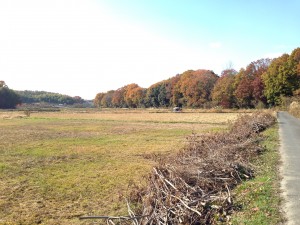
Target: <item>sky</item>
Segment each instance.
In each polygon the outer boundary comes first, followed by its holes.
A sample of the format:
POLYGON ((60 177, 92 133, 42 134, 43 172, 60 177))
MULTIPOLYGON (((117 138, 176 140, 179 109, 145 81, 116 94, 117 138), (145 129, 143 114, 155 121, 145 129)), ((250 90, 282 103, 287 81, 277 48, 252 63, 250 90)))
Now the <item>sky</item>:
POLYGON ((190 69, 207 69, 219 74, 228 67, 232 67, 238 71, 253 61, 263 58, 270 58, 277 57, 284 53, 290 54, 292 50, 300 46, 300 0, 250 0, 127 0, 0 0, 0 80, 4 80, 9 88, 16 90, 33 90, 46 91, 76 96, 80 96, 85 99, 93 99, 97 93, 117 89, 128 84, 135 83, 142 87, 146 88, 155 83, 169 78, 190 69))

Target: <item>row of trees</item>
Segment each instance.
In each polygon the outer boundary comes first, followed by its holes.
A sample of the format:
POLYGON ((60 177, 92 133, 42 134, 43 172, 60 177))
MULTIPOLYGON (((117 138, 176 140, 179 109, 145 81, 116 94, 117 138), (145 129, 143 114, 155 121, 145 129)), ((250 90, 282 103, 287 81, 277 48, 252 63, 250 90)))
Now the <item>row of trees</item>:
POLYGON ((223 71, 214 88, 212 93, 212 97, 213 101, 219 105, 225 108, 252 108, 258 105, 267 105, 267 99, 264 93, 265 87, 262 75, 267 71, 271 61, 270 59, 261 59, 256 61, 249 64, 245 69, 243 68, 238 72, 232 69, 228 69, 223 71))
POLYGON ((65 104, 70 105, 77 104, 81 104, 85 101, 80 97, 79 96, 73 97, 56 93, 47 92, 43 91, 31 91, 27 90, 25 91, 16 91, 17 94, 19 94, 21 99, 22 103, 32 104, 33 103, 39 103, 58 104, 65 104))
POLYGON ((20 96, 12 90, 8 88, 4 81, 0 81, 0 109, 4 109, 15 108, 16 106, 17 105, 21 103, 20 96))
POLYGON ((261 59, 250 63, 246 68, 242 68, 239 72, 233 69, 227 69, 222 72, 220 77, 210 70, 198 70, 196 71, 190 70, 155 84, 146 89, 140 87, 136 84, 130 84, 116 90, 112 90, 105 93, 98 93, 94 100, 95 107, 166 107, 175 106, 198 107, 206 108, 216 106, 221 106, 225 108, 252 108, 258 106, 267 106, 279 105, 283 97, 289 97, 295 95, 300 94, 300 48, 296 48, 290 55, 286 54, 272 60, 268 59, 261 59))
POLYGON ((106 93, 98 93, 95 98, 94 102, 95 106, 102 107, 130 107, 134 108, 139 107, 167 107, 176 105, 194 107, 201 107, 208 102, 211 101, 211 91, 215 83, 218 79, 218 76, 211 71, 207 70, 198 70, 196 71, 190 70, 171 78, 154 84, 147 89, 139 87, 137 84, 130 84, 118 89, 115 91, 110 91, 106 93))
POLYGON ((5 109, 14 108, 18 105, 22 103, 32 104, 33 103, 59 104, 74 105, 78 105, 83 106, 85 102, 82 98, 78 96, 72 97, 69 96, 56 93, 47 92, 43 91, 15 91, 8 88, 4 81, 0 81, 0 109, 5 109))

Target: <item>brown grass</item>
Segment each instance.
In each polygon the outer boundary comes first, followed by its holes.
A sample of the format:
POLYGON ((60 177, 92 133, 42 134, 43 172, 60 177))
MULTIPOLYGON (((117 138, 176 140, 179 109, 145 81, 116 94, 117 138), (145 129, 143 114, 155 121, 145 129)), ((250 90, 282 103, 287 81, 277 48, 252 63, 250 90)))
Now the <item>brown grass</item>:
MULTIPOLYGON (((178 151, 184 146, 186 136, 194 132, 199 133, 224 130, 228 128, 228 121, 233 120, 237 117, 239 113, 215 113, 211 114, 194 112, 184 113, 155 112, 146 110, 132 111, 119 110, 115 111, 85 112, 72 111, 45 113, 35 112, 31 113, 30 117, 18 118, 11 116, 10 120, 0 120, 0 223, 33 224, 80 224, 78 217, 82 215, 94 214, 99 215, 121 215, 127 212, 123 197, 133 188, 130 184, 134 181, 143 185, 143 176, 149 173, 156 163, 155 158, 178 151)), ((22 112, 0 112, 0 117, 9 114, 22 114, 22 112)))
POLYGON ((234 120, 239 113, 200 113, 196 112, 184 113, 168 113, 164 112, 160 113, 156 113, 151 111, 126 111, 122 110, 120 111, 110 111, 87 113, 79 113, 75 112, 71 113, 60 112, 32 113, 30 117, 37 118, 49 118, 72 119, 93 119, 97 120, 114 121, 124 121, 129 122, 136 121, 134 122, 171 123, 200 123, 211 124, 226 123, 231 120, 234 120))

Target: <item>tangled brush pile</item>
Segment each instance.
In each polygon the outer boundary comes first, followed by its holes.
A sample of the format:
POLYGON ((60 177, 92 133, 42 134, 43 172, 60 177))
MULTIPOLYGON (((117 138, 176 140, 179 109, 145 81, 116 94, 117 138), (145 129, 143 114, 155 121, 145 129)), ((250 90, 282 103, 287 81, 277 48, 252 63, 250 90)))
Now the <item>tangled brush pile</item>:
POLYGON ((217 222, 227 221, 232 210, 233 202, 230 191, 239 183, 254 176, 250 161, 254 157, 258 155, 264 149, 258 144, 261 137, 259 133, 264 130, 275 122, 275 118, 269 114, 265 113, 256 113, 240 117, 232 126, 228 132, 198 135, 195 134, 187 138, 189 144, 180 152, 176 156, 170 157, 160 162, 159 166, 153 168, 153 172, 149 177, 149 184, 147 188, 140 190, 139 196, 134 196, 142 203, 142 209, 134 214, 142 215, 139 220, 135 220, 135 224, 213 224, 217 222))

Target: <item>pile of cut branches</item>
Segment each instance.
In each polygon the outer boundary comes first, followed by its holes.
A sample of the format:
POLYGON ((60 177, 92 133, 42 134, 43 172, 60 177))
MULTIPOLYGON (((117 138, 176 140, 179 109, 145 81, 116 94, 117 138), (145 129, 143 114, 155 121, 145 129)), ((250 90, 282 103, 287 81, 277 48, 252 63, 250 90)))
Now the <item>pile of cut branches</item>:
POLYGON ((177 154, 160 160, 158 166, 153 168, 153 172, 148 176, 148 186, 145 188, 135 188, 130 195, 130 201, 141 206, 135 213, 130 207, 130 204, 127 202, 129 216, 117 217, 83 217, 80 219, 93 219, 98 218, 106 220, 107 224, 114 224, 113 219, 126 224, 144 225, 149 224, 155 225, 160 224, 172 225, 170 224, 215 224, 219 222, 228 222, 233 209, 233 200, 231 194, 231 190, 238 184, 245 180, 250 179, 255 175, 250 161, 264 150, 259 144, 261 137, 260 132, 275 123, 275 118, 271 115, 267 113, 254 113, 251 115, 246 115, 242 116, 233 124, 228 132, 203 134, 199 135, 195 134, 187 137, 187 144, 185 148, 177 154))
POLYGON ((265 113, 255 113, 251 115, 245 115, 239 118, 232 126, 228 132, 198 135, 194 134, 187 138, 188 142, 187 146, 175 156, 162 160, 149 177, 149 184, 147 188, 139 191, 139 195, 132 196, 142 204, 142 209, 134 214, 143 215, 138 224, 213 224, 217 222, 228 221, 233 208, 233 201, 230 191, 238 184, 244 180, 252 178, 254 175, 250 160, 259 154, 263 149, 259 144, 261 137, 259 133, 271 125, 275 122, 275 118, 269 114, 265 113))

